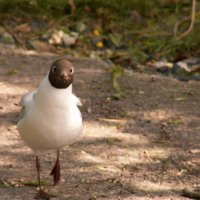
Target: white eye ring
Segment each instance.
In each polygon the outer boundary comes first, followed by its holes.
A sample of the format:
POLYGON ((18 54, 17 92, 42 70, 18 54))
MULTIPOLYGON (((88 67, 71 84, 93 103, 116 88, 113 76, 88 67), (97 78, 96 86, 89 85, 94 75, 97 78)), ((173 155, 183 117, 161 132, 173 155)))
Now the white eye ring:
POLYGON ((74 72, 74 70, 72 66, 70 69, 70 73, 73 74, 74 72))
POLYGON ((55 74, 57 70, 56 66, 55 65, 54 67, 53 65, 52 70, 55 74))

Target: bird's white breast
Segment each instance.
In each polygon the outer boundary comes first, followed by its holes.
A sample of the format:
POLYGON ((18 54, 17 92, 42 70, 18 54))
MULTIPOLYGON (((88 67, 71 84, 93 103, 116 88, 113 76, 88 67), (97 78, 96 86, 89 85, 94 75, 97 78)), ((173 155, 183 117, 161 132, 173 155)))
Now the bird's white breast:
POLYGON ((57 149, 59 149, 74 142, 79 136, 81 132, 82 128, 82 119, 81 114, 74 100, 70 85, 67 89, 58 89, 54 88, 50 85, 47 77, 46 77, 41 83, 37 92, 32 100, 31 105, 28 110, 25 114, 24 118, 19 121, 18 126, 19 132, 21 136, 30 148, 31 148, 35 151, 57 149))

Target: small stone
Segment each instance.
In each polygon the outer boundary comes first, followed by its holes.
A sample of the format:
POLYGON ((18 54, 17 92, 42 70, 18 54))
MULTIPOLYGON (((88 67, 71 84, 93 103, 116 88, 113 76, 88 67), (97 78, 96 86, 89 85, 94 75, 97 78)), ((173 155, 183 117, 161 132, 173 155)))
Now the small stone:
POLYGON ((77 40, 77 37, 71 36, 67 34, 64 34, 62 39, 65 46, 70 46, 75 44, 77 40))
POLYGON ((88 113, 92 113, 92 111, 91 107, 88 107, 87 111, 88 113))
POLYGON ((62 44, 62 41, 64 33, 62 30, 58 30, 60 31, 56 31, 56 32, 52 34, 51 38, 49 39, 49 43, 52 44, 57 45, 62 44))

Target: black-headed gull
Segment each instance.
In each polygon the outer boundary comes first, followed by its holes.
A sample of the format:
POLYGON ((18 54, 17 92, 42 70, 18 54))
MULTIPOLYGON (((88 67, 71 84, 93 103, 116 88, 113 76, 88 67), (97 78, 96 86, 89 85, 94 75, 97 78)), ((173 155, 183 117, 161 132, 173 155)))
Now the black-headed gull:
POLYGON ((72 64, 68 60, 64 59, 59 59, 52 64, 48 73, 45 77, 40 83, 37 91, 31 92, 22 97, 20 104, 23 108, 22 111, 21 118, 17 125, 18 126, 18 130, 22 138, 29 147, 35 152, 36 158, 36 165, 38 176, 38 183, 41 192, 40 172, 39 153, 48 150, 57 150, 57 159, 55 164, 50 174, 53 175, 54 181, 54 186, 58 183, 60 179, 60 169, 59 152, 61 148, 73 143, 77 140, 82 130, 82 119, 81 114, 77 106, 81 103, 78 98, 72 93, 72 85, 74 70, 72 64))

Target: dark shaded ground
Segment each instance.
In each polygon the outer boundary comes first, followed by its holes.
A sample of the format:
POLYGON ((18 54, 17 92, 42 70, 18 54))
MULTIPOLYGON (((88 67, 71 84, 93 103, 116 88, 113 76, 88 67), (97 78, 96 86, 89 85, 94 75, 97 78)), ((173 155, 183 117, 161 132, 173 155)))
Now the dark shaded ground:
MULTIPOLYGON (((200 167, 200 151, 199 146, 200 134, 200 108, 199 103, 200 93, 200 82, 180 82, 172 78, 126 71, 124 76, 120 79, 120 85, 126 97, 116 102, 110 98, 114 93, 108 72, 105 70, 106 64, 97 60, 79 59, 70 58, 74 63, 76 71, 76 78, 74 82, 74 93, 81 98, 83 105, 82 110, 84 122, 84 131, 80 140, 70 147, 64 149, 61 154, 62 166, 62 180, 59 186, 51 187, 52 179, 49 174, 56 156, 53 152, 45 154, 42 159, 42 178, 45 182, 44 188, 58 197, 51 199, 114 199, 187 199, 181 196, 182 190, 187 187, 192 190, 199 189, 200 167)), ((25 146, 18 135, 16 128, 16 122, 20 108, 16 106, 22 94, 35 88, 48 70, 50 63, 60 56, 52 55, 34 55, 22 51, 21 53, 8 49, 0 52, 0 132, 1 136, 0 147, 1 156, 0 161, 0 195, 2 200, 9 199, 33 199, 36 193, 36 187, 23 185, 31 183, 36 180, 36 173, 33 153, 25 146)))

